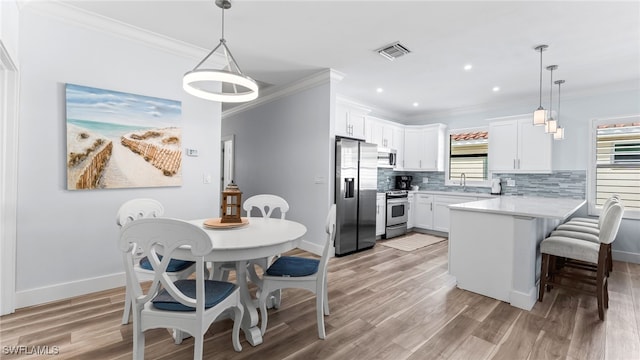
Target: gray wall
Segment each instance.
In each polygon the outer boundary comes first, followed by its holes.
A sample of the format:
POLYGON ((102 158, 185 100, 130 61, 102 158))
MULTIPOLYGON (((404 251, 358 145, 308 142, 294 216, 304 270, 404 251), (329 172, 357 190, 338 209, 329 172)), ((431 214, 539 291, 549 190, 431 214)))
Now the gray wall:
POLYGON ((130 199, 140 197, 156 198, 164 204, 167 216, 182 218, 202 218, 219 216, 219 183, 203 184, 203 174, 211 174, 213 179, 219 179, 220 139, 220 104, 193 98, 182 90, 181 81, 183 73, 194 66, 198 59, 163 51, 144 42, 131 40, 102 31, 91 30, 89 26, 74 26, 72 22, 38 14, 27 5, 20 13, 20 61, 21 77, 18 211, 17 218, 17 283, 16 306, 20 307, 98 290, 124 285, 122 258, 116 246, 118 235, 115 217, 120 204, 130 199), (198 148, 200 157, 183 157, 182 169, 183 185, 179 187, 116 189, 84 191, 66 191, 66 151, 65 82, 182 101, 183 147, 198 148))
POLYGON ((324 221, 330 205, 333 201, 331 186, 333 181, 332 156, 333 140, 330 135, 331 112, 329 75, 327 73, 327 82, 303 91, 259 105, 223 119, 222 130, 223 136, 235 135, 235 174, 234 179, 243 193, 243 198, 262 193, 274 194, 285 198, 291 206, 286 218, 303 223, 308 230, 301 247, 317 253, 325 239, 324 221))

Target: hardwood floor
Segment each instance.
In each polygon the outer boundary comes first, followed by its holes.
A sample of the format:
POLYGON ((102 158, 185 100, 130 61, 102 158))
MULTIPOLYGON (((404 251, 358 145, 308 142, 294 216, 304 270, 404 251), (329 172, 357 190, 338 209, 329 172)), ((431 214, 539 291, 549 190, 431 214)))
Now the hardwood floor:
MULTIPOLYGON (((329 267, 329 296, 331 315, 326 318, 327 340, 317 339, 314 296, 302 290, 284 290, 281 309, 270 310, 269 325, 263 344, 253 347, 243 340, 241 353, 233 351, 230 332, 231 320, 221 320, 211 327, 204 345, 204 358, 219 359, 462 359, 640 359, 640 264, 615 262, 609 285, 610 303, 605 322, 599 322, 595 297, 559 289, 546 294, 544 303, 537 303, 531 312, 514 308, 505 303, 456 288, 447 272, 447 241, 411 252, 406 252, 379 245, 371 250, 345 257, 331 259, 329 267)), ((131 359, 132 325, 120 325, 124 298, 124 287, 48 304, 20 309, 15 313, 0 318, 1 359, 131 359), (26 351, 34 351, 33 345, 58 355, 27 355, 26 351), (23 346, 22 355, 8 354, 13 346, 23 346)), ((192 359, 193 339, 188 339, 176 346, 165 329, 146 331, 146 359, 192 359)), ((297 251, 297 255, 311 255, 297 251)))

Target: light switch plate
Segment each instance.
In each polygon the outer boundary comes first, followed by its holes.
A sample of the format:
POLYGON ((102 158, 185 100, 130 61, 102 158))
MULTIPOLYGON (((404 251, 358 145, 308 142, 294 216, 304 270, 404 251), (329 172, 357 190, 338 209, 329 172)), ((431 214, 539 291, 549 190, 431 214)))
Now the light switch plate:
POLYGON ((428 177, 423 177, 422 179, 422 183, 424 184, 428 183, 428 179, 429 181, 428 177))
POLYGON ((186 154, 187 156, 196 157, 198 156, 198 150, 196 149, 190 149, 188 148, 184 150, 186 150, 186 154))

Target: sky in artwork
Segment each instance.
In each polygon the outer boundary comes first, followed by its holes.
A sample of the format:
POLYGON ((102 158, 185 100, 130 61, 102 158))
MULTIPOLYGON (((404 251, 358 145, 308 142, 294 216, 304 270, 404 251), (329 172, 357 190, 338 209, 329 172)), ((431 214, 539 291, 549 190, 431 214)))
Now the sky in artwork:
POLYGON ((130 126, 153 127, 176 127, 180 125, 181 115, 181 102, 177 101, 96 88, 72 84, 66 84, 66 108, 68 120, 81 120, 130 126))

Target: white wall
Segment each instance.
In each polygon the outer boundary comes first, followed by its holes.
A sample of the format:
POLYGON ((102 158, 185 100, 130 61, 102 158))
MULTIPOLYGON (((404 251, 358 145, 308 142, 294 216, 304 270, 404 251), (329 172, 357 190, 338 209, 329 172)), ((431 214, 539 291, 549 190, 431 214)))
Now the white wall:
POLYGON ((318 253, 325 238, 324 223, 329 206, 333 199, 330 189, 333 181, 332 154, 333 140, 330 135, 331 114, 329 74, 327 72, 327 82, 323 84, 257 106, 232 115, 223 119, 222 132, 224 136, 235 135, 235 181, 243 192, 243 199, 256 194, 267 193, 278 195, 286 199, 291 207, 286 218, 303 223, 308 229, 301 246, 310 251, 318 253))
POLYGON ((182 56, 106 31, 93 30, 90 24, 81 26, 57 17, 40 14, 28 6, 20 13, 20 57, 21 79, 17 262, 17 283, 16 306, 20 307, 117 286, 124 285, 122 258, 116 245, 118 235, 114 217, 120 205, 130 199, 140 197, 156 198, 164 204, 167 216, 182 218, 203 218, 219 216, 219 185, 220 169, 220 104, 193 98, 182 90, 181 79, 184 72, 192 68, 199 59, 182 56), (66 172, 65 83, 70 83, 182 101, 183 147, 199 149, 199 157, 184 157, 182 168, 183 185, 179 187, 66 191, 66 172), (210 174, 214 181, 210 184, 203 184, 203 174, 210 174))

